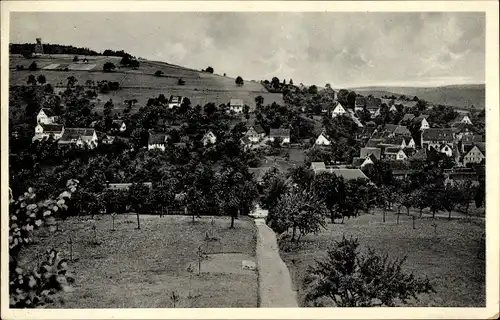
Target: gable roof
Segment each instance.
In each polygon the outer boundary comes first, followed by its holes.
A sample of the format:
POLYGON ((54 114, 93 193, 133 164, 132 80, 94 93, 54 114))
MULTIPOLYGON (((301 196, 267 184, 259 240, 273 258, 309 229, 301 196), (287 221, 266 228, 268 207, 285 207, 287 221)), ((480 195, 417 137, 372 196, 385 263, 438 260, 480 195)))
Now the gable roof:
POLYGON ((278 137, 284 137, 289 138, 290 136, 290 129, 278 128, 280 129, 270 129, 270 136, 271 138, 278 137))
POLYGON ((486 156, 486 146, 484 142, 478 142, 474 144, 478 147, 478 149, 484 154, 482 155, 486 156))
POLYGON ((46 116, 51 117, 55 116, 55 114, 52 109, 48 108, 43 108, 39 111, 41 112, 42 111, 44 112, 46 116))
POLYGON ((441 141, 452 142, 454 139, 454 134, 452 129, 450 128, 431 128, 426 130, 425 130, 422 135, 422 139, 428 141, 441 141))
POLYGON ((387 147, 389 148, 385 148, 384 153, 387 154, 396 154, 400 152, 401 151, 405 152, 401 149, 399 148, 387 147))
POLYGON ((482 136, 480 135, 464 135, 462 138, 462 142, 464 145, 467 144, 473 144, 479 142, 483 142, 482 136))
POLYGON ((60 124, 40 124, 40 125, 43 129, 44 133, 52 133, 50 132, 56 133, 60 133, 63 129, 64 126, 60 124))
POLYGON ((342 168, 336 169, 337 168, 329 170, 338 177, 342 177, 346 180, 358 179, 359 178, 369 180, 369 178, 359 169, 352 169, 342 168))
POLYGON ((151 134, 151 133, 149 134, 148 143, 149 145, 160 144, 165 144, 166 139, 167 135, 165 133, 161 133, 151 134))
POLYGON ((366 147, 365 147, 360 149, 360 158, 365 158, 370 155, 374 155, 377 160, 379 160, 381 157, 381 150, 380 148, 366 147))
POLYGON ((243 100, 241 99, 232 99, 231 98, 230 103, 231 106, 236 105, 241 106, 239 105, 243 106, 243 100))
POLYGON ((380 131, 383 132, 388 132, 395 135, 411 135, 411 133, 407 127, 402 125, 386 124, 382 130, 380 131))
POLYGON ((311 169, 315 171, 318 170, 325 170, 326 168, 325 163, 323 162, 311 162, 311 169))
POLYGON ((95 132, 95 129, 91 128, 65 128, 63 135, 62 134, 61 140, 68 140, 77 139, 81 137, 84 138, 88 138, 93 136, 95 132))
POLYGON ((390 137, 384 138, 380 144, 391 145, 399 146, 402 145, 403 141, 406 142, 404 138, 405 137, 400 137, 392 136, 394 137, 390 137))
POLYGON ((405 114, 401 120, 402 121, 410 121, 414 119, 415 117, 415 115, 413 114, 408 113, 406 114, 405 114))
POLYGON ((365 146, 365 148, 375 148, 379 145, 381 141, 373 139, 369 139, 371 140, 368 140, 365 146))
POLYGON ((424 119, 428 119, 429 117, 429 115, 427 114, 422 114, 419 116, 414 118, 413 121, 417 122, 421 122, 424 119))

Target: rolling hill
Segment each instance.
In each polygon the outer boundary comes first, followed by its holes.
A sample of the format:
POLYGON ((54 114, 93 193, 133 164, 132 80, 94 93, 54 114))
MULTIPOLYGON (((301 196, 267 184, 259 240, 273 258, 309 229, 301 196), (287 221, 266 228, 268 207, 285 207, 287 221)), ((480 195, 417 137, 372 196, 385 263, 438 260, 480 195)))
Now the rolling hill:
POLYGON ((467 84, 465 85, 452 85, 436 87, 387 87, 381 86, 354 88, 349 89, 364 95, 371 94, 376 97, 380 97, 384 95, 394 95, 398 96, 403 94, 411 97, 416 96, 419 98, 435 104, 449 105, 461 109, 467 108, 473 105, 477 109, 484 109, 485 105, 485 84, 467 84))
POLYGON ((135 109, 144 106, 149 98, 156 97, 160 94, 164 94, 167 98, 171 95, 178 95, 189 98, 193 105, 203 105, 212 102, 218 105, 228 103, 232 98, 240 99, 252 109, 255 108, 255 97, 262 96, 266 104, 274 102, 283 104, 282 94, 278 93, 269 93, 260 83, 246 80, 243 86, 236 86, 234 78, 199 71, 158 61, 139 60, 140 66, 137 70, 119 67, 120 57, 104 56, 87 56, 88 63, 73 62, 73 55, 46 55, 29 59, 12 54, 9 63, 10 73, 9 82, 10 86, 25 85, 29 75, 36 75, 43 74, 51 85, 57 90, 63 90, 66 86, 68 76, 73 76, 78 80, 78 84, 85 85, 87 80, 98 81, 104 80, 120 82, 120 90, 104 94, 99 94, 96 109, 100 109, 107 100, 112 99, 116 110, 125 108, 124 100, 133 99, 138 99, 135 109), (113 62, 117 67, 114 72, 103 72, 103 65, 107 62, 113 62), (40 70, 34 71, 26 70, 34 60, 40 70), (163 72, 162 77, 157 77, 153 74, 159 70, 163 72), (185 80, 185 85, 177 85, 178 78, 185 80), (16 70, 17 65, 22 65, 25 70, 16 70))

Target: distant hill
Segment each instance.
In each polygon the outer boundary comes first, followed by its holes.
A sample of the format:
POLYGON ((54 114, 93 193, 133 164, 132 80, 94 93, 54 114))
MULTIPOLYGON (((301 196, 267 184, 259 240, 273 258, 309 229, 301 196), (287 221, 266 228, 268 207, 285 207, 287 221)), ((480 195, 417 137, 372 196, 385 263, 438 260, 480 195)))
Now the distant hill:
POLYGON ((355 88, 349 89, 366 96, 367 95, 371 94, 376 97, 380 97, 384 95, 405 95, 411 97, 416 96, 420 99, 436 104, 450 105, 459 109, 467 108, 472 105, 477 109, 484 109, 485 105, 485 84, 466 84, 464 85, 452 85, 436 87, 389 87, 379 86, 355 88))

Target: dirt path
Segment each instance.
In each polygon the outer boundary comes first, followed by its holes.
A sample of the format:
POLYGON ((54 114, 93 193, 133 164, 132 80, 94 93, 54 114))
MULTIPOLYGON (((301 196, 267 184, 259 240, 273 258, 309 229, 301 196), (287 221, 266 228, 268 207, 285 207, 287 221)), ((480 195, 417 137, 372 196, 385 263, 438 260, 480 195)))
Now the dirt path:
POLYGON ((255 219, 255 223, 258 231, 256 254, 257 265, 259 274, 259 287, 260 303, 259 307, 265 308, 274 307, 298 307, 296 300, 296 294, 293 290, 289 271, 286 265, 281 259, 278 249, 277 240, 275 234, 265 223, 264 219, 255 219))

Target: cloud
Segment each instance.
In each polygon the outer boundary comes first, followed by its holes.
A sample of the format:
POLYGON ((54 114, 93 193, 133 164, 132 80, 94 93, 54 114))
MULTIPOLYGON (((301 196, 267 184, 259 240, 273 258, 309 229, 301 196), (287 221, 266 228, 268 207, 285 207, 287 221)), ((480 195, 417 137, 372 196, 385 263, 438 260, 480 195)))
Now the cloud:
POLYGON ((359 83, 379 84, 388 83, 406 83, 447 76, 447 80, 458 79, 473 79, 477 82, 484 82, 485 16, 481 13, 332 13, 321 12, 293 13, 282 12, 278 13, 215 12, 187 13, 13 13, 11 17, 11 42, 33 42, 36 37, 41 37, 47 42, 83 46, 102 51, 107 48, 122 49, 141 57, 152 58, 199 69, 212 65, 217 73, 226 73, 232 76, 240 75, 246 79, 260 79, 275 76, 309 84, 323 85, 328 82, 340 86, 347 86, 359 83))

